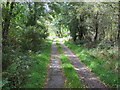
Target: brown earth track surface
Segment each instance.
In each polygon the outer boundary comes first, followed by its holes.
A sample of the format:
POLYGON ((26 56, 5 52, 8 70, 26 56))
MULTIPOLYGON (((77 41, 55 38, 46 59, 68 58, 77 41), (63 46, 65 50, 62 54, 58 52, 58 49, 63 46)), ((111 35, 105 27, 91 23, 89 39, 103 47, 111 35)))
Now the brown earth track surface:
POLYGON ((95 74, 91 72, 89 68, 86 68, 88 67, 84 65, 78 58, 74 53, 73 55, 73 52, 66 46, 62 43, 61 42, 61 46, 63 50, 65 55, 68 56, 68 57, 70 61, 77 73, 78 73, 79 77, 86 86, 88 88, 110 88, 101 81, 100 80, 99 78, 95 76, 95 74))
POLYGON ((64 86, 65 78, 62 70, 61 63, 60 58, 59 60, 59 55, 57 51, 57 47, 55 42, 52 43, 51 51, 51 55, 50 62, 48 70, 48 76, 46 81, 45 88, 66 88, 64 86))

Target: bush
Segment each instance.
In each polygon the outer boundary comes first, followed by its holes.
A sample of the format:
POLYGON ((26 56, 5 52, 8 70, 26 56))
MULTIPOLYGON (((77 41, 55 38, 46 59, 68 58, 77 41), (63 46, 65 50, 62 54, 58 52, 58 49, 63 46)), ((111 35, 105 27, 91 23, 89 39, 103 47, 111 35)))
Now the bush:
POLYGON ((47 33, 45 33, 46 31, 45 30, 42 30, 40 31, 40 29, 31 26, 26 29, 26 31, 23 33, 23 37, 22 37, 23 39, 22 39, 22 49, 23 49, 23 51, 25 50, 26 51, 27 50, 37 51, 38 49, 40 49, 40 45, 43 43, 43 39, 45 39, 47 37, 47 33), (44 31, 45 31, 45 32, 44 31))
POLYGON ((78 44, 82 44, 81 45, 85 43, 87 41, 83 40, 78 40, 74 43, 78 44))
POLYGON ((12 33, 10 34, 8 39, 5 39, 1 42, 3 43, 2 58, 3 56, 2 65, 2 70, 3 68, 2 76, 3 80, 1 81, 3 82, 2 87, 5 89, 13 88, 17 88, 21 86, 25 81, 28 75, 27 73, 28 73, 30 69, 29 69, 34 62, 33 59, 32 54, 38 51, 42 50, 43 46, 42 44, 43 44, 44 39, 48 36, 47 29, 46 30, 45 26, 36 28, 35 26, 30 26, 20 32, 17 33, 17 35, 15 35, 12 33))

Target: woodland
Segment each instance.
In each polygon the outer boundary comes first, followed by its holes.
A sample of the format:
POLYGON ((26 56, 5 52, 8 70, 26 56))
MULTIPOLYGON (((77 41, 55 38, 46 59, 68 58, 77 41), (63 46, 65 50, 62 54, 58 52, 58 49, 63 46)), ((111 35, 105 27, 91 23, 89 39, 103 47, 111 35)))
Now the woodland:
POLYGON ((1 71, 2 77, 2 85, 0 86, 4 89, 17 88, 43 88, 45 84, 47 76, 50 57, 51 51, 52 42, 55 41, 58 48, 58 52, 62 54, 60 58, 62 65, 65 77, 66 77, 65 88, 85 88, 84 84, 78 77, 76 72, 72 65, 64 54, 61 50, 60 41, 64 42, 64 43, 80 60, 83 63, 102 81, 111 88, 119 88, 120 84, 118 76, 120 68, 119 67, 119 54, 120 36, 120 32, 119 28, 120 28, 119 22, 120 15, 119 10, 120 12, 119 3, 117 2, 4 2, 0 5, 2 5, 2 73, 1 71), (66 66, 69 65, 69 68, 66 66))

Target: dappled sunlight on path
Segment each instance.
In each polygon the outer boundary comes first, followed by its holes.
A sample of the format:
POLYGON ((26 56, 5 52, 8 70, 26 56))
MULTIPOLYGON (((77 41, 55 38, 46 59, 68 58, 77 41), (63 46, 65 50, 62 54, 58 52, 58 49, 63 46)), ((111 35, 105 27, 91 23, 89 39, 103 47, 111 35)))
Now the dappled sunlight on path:
POLYGON ((99 78, 95 76, 95 74, 90 71, 89 68, 88 68, 81 62, 80 61, 77 57, 77 56, 73 54, 69 48, 66 47, 68 46, 66 46, 61 42, 60 41, 63 50, 64 50, 65 55, 68 56, 69 59, 74 68, 78 74, 80 79, 81 79, 88 88, 106 88, 109 86, 106 86, 102 81, 101 82, 99 78))
POLYGON ((65 79, 62 71, 61 63, 58 57, 59 57, 59 55, 57 51, 57 48, 55 42, 53 42, 52 45, 51 52, 51 56, 50 63, 48 71, 48 78, 46 83, 45 88, 64 88, 64 83, 65 79))

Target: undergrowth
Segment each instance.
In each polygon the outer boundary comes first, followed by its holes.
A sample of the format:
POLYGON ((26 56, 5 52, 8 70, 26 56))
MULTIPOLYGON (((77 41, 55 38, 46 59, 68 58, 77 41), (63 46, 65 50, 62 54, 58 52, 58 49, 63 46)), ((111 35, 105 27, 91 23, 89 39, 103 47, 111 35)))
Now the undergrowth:
POLYGON ((85 65, 89 67, 93 73, 94 72, 97 76, 99 76, 102 81, 103 81, 108 85, 113 88, 115 88, 119 87, 118 76, 118 71, 117 73, 118 65, 118 58, 115 57, 113 51, 114 53, 114 50, 110 50, 95 48, 89 48, 89 49, 85 47, 84 47, 81 45, 77 45, 72 42, 71 43, 70 41, 65 43, 75 54, 76 52, 76 54, 83 63, 85 63, 85 65))
POLYGON ((51 43, 47 43, 49 44, 45 44, 47 45, 45 46, 43 51, 41 52, 43 53, 39 53, 33 54, 34 59, 33 60, 34 62, 30 68, 30 69, 27 80, 26 79, 26 84, 23 85, 24 88, 42 88, 45 82, 47 71, 48 63, 49 65, 50 51, 51 43))
POLYGON ((42 88, 44 84, 47 72, 48 62, 49 64, 50 49, 52 41, 51 40, 47 40, 42 44, 40 46, 41 48, 35 52, 31 50, 29 50, 23 53, 23 52, 16 53, 15 56, 16 54, 16 58, 15 60, 7 69, 2 72, 2 87, 3 89, 18 88, 42 88))

